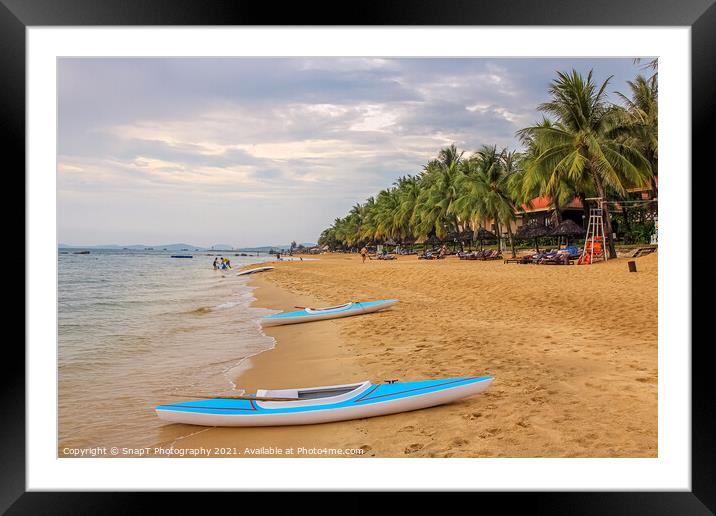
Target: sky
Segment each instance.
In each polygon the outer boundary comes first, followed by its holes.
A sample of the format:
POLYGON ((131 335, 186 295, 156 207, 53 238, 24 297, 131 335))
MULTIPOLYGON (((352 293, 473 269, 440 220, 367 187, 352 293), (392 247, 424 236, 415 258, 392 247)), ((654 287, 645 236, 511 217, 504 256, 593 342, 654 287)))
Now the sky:
POLYGON ((536 106, 548 100, 548 87, 558 71, 592 71, 598 83, 613 75, 607 88, 611 101, 618 102, 614 92, 629 93, 627 82, 645 71, 630 58, 551 59, 435 58, 61 58, 58 63, 57 241, 68 245, 133 244, 158 245, 180 242, 207 247, 219 243, 242 247, 317 241, 321 231, 356 204, 388 187, 400 176, 418 173, 442 148, 453 143, 469 155, 483 145, 518 148, 515 131, 542 119, 536 106))

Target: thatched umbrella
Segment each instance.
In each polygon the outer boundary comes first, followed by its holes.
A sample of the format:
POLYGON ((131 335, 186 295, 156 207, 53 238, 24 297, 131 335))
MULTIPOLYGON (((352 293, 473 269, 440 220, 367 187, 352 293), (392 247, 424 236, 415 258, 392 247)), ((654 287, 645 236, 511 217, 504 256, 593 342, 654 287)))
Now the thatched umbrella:
POLYGON ((565 237, 568 243, 569 237, 584 237, 586 233, 584 229, 575 222, 570 219, 565 219, 555 227, 551 233, 552 236, 556 236, 560 238, 565 237))
POLYGON ((431 234, 428 238, 424 240, 423 244, 433 246, 442 244, 442 240, 438 238, 435 234, 431 234))
POLYGON ((534 239, 536 251, 539 252, 538 242, 538 238, 551 235, 550 228, 542 224, 531 222, 518 228, 516 234, 517 238, 530 239, 534 239))
POLYGON ((477 231, 474 232, 474 239, 480 242, 480 249, 483 250, 483 240, 497 240, 497 236, 493 233, 489 231, 484 228, 480 227, 477 231))
POLYGON ((464 240, 463 240, 462 236, 464 232, 454 231, 446 235, 446 240, 452 243, 453 252, 456 250, 458 245, 463 249, 463 244, 464 240))
POLYGON ((472 242, 473 240, 473 231, 469 229, 465 229, 457 235, 457 237, 458 241, 463 242, 472 242))

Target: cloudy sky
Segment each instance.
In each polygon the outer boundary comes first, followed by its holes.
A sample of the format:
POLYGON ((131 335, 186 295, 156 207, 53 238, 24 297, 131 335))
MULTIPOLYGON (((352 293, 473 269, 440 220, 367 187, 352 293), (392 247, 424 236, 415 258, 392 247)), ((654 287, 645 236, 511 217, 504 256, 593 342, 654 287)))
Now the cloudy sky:
POLYGON ((608 91, 628 92, 627 82, 641 72, 631 59, 473 59, 288 58, 62 59, 58 62, 58 241, 67 244, 159 244, 182 242, 205 246, 222 243, 238 246, 286 244, 292 240, 315 242, 323 229, 352 206, 388 186, 399 176, 416 172, 444 146, 454 143, 469 154, 485 143, 516 148, 515 131, 542 118, 535 106, 547 100, 547 89, 557 70, 593 71, 599 82, 613 75, 608 91))

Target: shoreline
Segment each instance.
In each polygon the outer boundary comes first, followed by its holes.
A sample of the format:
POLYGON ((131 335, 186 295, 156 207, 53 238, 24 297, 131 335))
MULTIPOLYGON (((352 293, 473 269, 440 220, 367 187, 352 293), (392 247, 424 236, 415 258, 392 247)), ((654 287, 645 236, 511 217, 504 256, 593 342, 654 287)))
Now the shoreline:
MULTIPOLYGON (((262 332, 275 339, 275 347, 247 358, 235 382, 238 388, 250 393, 262 388, 271 389, 318 386, 351 383, 368 379, 360 364, 359 358, 341 337, 333 321, 324 321, 317 323, 264 328, 262 332)), ((193 449, 199 448, 232 450, 228 455, 234 457, 316 457, 316 453, 298 452, 302 448, 309 450, 316 448, 350 449, 364 451, 359 443, 362 433, 359 426, 355 427, 356 420, 320 425, 244 428, 196 427, 196 432, 177 439, 171 444, 174 448, 193 449), (318 438, 316 427, 337 427, 318 438), (293 454, 286 453, 293 448, 293 454)), ((323 304, 320 298, 299 294, 277 286, 264 276, 252 275, 249 280, 255 300, 249 306, 287 311, 295 306, 315 306, 323 304)), ((212 452, 212 457, 223 456, 212 452)))
MULTIPOLYGON (((275 348, 257 354, 236 382, 241 389, 303 387, 395 379, 406 381, 455 376, 490 375, 497 377, 489 391, 455 403, 417 411, 360 420, 304 426, 249 428, 210 428, 175 442, 174 447, 290 448, 299 446, 365 450, 364 456, 389 457, 657 457, 657 255, 636 258, 639 273, 629 273, 624 258, 590 266, 551 267, 456 260, 422 261, 410 256, 393 261, 373 261, 362 264, 358 255, 322 255, 320 261, 280 263, 268 274, 251 277, 255 300, 251 305, 285 311, 297 306, 327 306, 349 301, 399 297, 400 302, 389 310, 341 319, 267 328, 263 331, 276 340, 275 348)), ((271 451, 251 456, 277 456, 271 451)))

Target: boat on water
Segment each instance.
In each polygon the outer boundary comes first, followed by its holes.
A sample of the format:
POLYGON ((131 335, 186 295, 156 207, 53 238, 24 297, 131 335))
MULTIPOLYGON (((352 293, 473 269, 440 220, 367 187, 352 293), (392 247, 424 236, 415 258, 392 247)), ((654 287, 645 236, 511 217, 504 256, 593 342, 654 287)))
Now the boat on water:
POLYGON ((266 271, 275 269, 271 266, 264 266, 266 267, 261 267, 245 270, 237 273, 237 276, 249 275, 252 274, 266 271))
POLYGON ((193 258, 193 256, 191 255, 171 255, 171 258, 193 258))
POLYGON ((197 400, 157 406, 155 410, 158 417, 167 422, 206 426, 273 426, 304 425, 373 417, 421 409, 452 402, 485 391, 495 379, 491 376, 439 379, 408 382, 393 382, 374 384, 369 381, 351 384, 319 387, 275 390, 258 390, 255 395, 197 400))
POLYGON ((361 302, 351 302, 336 306, 321 308, 304 308, 297 311, 285 312, 264 317, 259 320, 264 327, 300 323, 344 317, 375 312, 395 305, 399 301, 396 299, 389 300, 381 300, 361 302))

